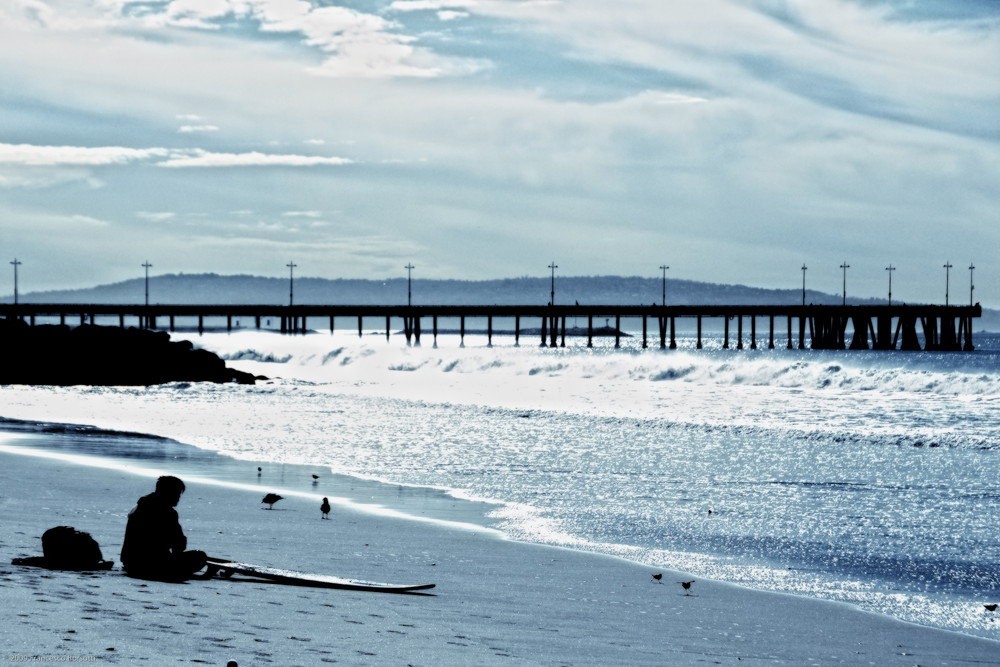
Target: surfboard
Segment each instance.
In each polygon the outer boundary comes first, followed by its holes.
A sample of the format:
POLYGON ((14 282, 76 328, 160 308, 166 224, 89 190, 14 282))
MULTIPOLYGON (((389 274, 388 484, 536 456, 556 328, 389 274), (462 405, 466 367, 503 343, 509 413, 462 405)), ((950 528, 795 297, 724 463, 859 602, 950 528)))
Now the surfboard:
POLYGON ((360 591, 395 593, 407 593, 423 591, 434 588, 436 584, 397 584, 350 579, 318 574, 304 573, 295 571, 209 557, 207 563, 206 578, 214 577, 229 578, 236 575, 290 585, 360 591))

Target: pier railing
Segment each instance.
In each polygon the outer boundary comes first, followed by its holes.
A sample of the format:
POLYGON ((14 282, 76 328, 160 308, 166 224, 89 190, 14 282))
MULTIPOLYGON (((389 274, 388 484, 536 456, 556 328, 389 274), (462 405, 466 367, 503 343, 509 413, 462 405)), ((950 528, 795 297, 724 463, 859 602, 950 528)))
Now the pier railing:
MULTIPOLYGON (((565 345, 568 319, 585 319, 588 347, 596 335, 614 336, 619 347, 623 320, 642 323, 642 347, 658 342, 660 348, 676 348, 676 323, 678 319, 697 320, 697 348, 703 348, 703 321, 723 321, 723 348, 777 346, 818 349, 937 350, 973 350, 972 320, 982 316, 981 306, 899 305, 794 306, 784 305, 402 305, 204 305, 158 304, 152 305, 0 303, 0 318, 22 320, 32 324, 58 319, 60 325, 95 324, 96 318, 117 320, 118 325, 175 331, 181 319, 196 320, 198 332, 204 332, 206 318, 225 318, 227 331, 250 320, 255 328, 272 328, 283 333, 303 333, 320 320, 333 332, 337 320, 355 323, 360 336, 366 320, 385 323, 386 336, 390 337, 393 321, 400 323, 407 340, 419 341, 428 324, 436 340, 440 318, 458 319, 460 336, 465 337, 467 318, 485 319, 487 339, 492 343, 494 320, 513 321, 513 330, 504 330, 519 343, 522 336, 537 335, 541 345, 565 345), (758 337, 758 320, 766 320, 765 336, 758 337), (594 329, 594 319, 606 319, 608 326, 594 329), (616 321, 610 330, 611 317, 616 321)), ((572 333, 583 335, 581 326, 572 333)))

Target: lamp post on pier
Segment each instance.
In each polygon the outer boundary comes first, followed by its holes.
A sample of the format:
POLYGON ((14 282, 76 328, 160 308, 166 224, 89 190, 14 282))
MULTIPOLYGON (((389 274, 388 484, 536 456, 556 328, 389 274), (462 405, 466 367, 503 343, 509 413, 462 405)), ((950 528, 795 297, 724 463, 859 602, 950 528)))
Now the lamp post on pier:
POLYGON ((294 296, 294 270, 297 266, 294 261, 290 261, 286 266, 290 269, 290 290, 289 303, 290 307, 293 306, 294 296))
POLYGON ((970 262, 970 268, 969 266, 970 274, 970 307, 974 305, 974 292, 973 273, 975 269, 974 263, 970 262))
POLYGON ((153 265, 146 260, 141 266, 145 269, 145 306, 148 307, 149 305, 149 270, 153 265))
POLYGON ((805 306, 806 294, 806 276, 807 266, 803 263, 801 268, 802 272, 802 305, 805 306))
POLYGON ((18 268, 22 263, 16 258, 10 263, 14 268, 14 305, 18 305, 18 268))
POLYGON ((662 286, 662 306, 666 307, 665 306, 666 282, 666 271, 671 267, 662 264, 659 268, 663 271, 662 286))
POLYGON ((953 268, 953 265, 949 261, 942 267, 946 269, 946 294, 945 305, 947 306, 949 302, 949 282, 950 268, 953 268))
POLYGON ((551 270, 551 280, 550 305, 554 305, 554 270, 559 267, 554 264, 554 260, 549 266, 551 270))
POLYGON ((408 283, 408 306, 412 305, 412 287, 411 289, 412 281, 412 269, 417 268, 411 264, 413 263, 409 263, 403 268, 406 268, 408 272, 407 285, 408 283))
POLYGON ((892 272, 897 269, 890 264, 889 266, 884 269, 889 273, 889 282, 888 301, 888 305, 891 306, 891 297, 892 293, 891 289, 892 285, 892 272))
POLYGON ((840 267, 843 271, 843 303, 842 305, 846 306, 846 272, 847 268, 850 268, 850 265, 847 265, 845 260, 840 267))

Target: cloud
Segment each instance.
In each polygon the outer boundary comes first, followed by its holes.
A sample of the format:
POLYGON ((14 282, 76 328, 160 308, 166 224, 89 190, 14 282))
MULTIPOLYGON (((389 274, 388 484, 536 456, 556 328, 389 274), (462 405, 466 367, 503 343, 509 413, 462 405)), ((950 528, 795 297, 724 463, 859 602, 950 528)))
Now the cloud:
POLYGON ((176 213, 172 212, 151 212, 141 211, 136 213, 136 216, 141 219, 153 222, 168 222, 176 218, 176 213))
POLYGON ((213 153, 198 149, 184 152, 175 152, 165 161, 158 163, 158 166, 171 168, 208 167, 222 167, 279 166, 300 167, 353 164, 352 160, 346 158, 309 156, 289 154, 266 154, 258 152, 238 153, 213 153))
POLYGON ((178 128, 178 133, 192 133, 215 132, 219 131, 219 127, 212 125, 185 125, 178 128))
POLYGON ((265 33, 302 35, 304 44, 327 54, 321 65, 309 69, 313 74, 342 77, 436 77, 447 70, 445 59, 413 47, 416 38, 399 32, 400 26, 378 15, 338 5, 319 6, 304 0, 173 0, 162 5, 147 4, 138 22, 151 28, 165 27, 202 30, 217 30, 224 22, 254 22, 258 30, 265 33))
POLYGON ((97 166, 116 165, 162 157, 168 154, 167 150, 162 148, 138 149, 119 147, 44 146, 25 144, 0 144, 0 164, 9 164, 31 166, 97 166))
POLYGON ((323 215, 322 211, 312 210, 310 211, 289 211, 282 214, 283 217, 294 217, 317 218, 321 217, 323 215))
MULTIPOLYGON (((257 152, 233 153, 211 152, 200 149, 177 149, 155 148, 140 149, 116 147, 43 146, 26 144, 0 144, 0 189, 47 187, 70 181, 89 180, 93 188, 104 185, 92 177, 90 169, 111 166, 121 166, 133 163, 145 163, 166 168, 289 167, 339 166, 353 164, 353 160, 346 158, 288 154, 269 154, 257 152)), ((153 214, 138 214, 147 219, 153 214)))

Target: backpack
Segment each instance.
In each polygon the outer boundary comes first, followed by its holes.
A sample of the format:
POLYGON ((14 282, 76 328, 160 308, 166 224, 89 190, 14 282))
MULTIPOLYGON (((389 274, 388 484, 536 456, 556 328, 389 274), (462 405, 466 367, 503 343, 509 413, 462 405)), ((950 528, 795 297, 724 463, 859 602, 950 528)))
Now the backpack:
POLYGON ((46 567, 54 569, 77 570, 85 570, 108 569, 112 564, 104 560, 97 541, 88 533, 76 530, 68 526, 58 526, 46 530, 42 537, 43 556, 46 567))

